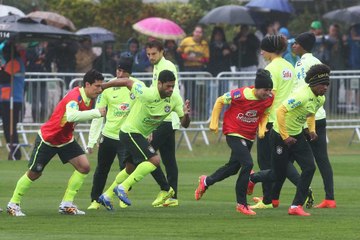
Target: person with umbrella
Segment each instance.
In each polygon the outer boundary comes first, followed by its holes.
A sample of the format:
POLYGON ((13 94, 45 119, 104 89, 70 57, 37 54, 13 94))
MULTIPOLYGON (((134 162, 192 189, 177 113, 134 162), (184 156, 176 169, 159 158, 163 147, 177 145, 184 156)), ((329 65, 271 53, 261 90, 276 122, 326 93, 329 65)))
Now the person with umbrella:
POLYGON ((0 101, 0 112, 2 117, 4 134, 6 141, 9 145, 10 151, 9 156, 9 160, 21 160, 21 151, 19 147, 19 141, 17 129, 17 124, 21 117, 21 113, 24 100, 25 72, 25 65, 21 58, 19 53, 12 44, 8 43, 3 47, 3 56, 6 62, 4 66, 0 68, 0 90, 1 94, 0 101), (12 118, 11 115, 10 108, 11 88, 11 81, 13 81, 13 107, 12 118), (13 59, 11 55, 13 51, 13 59))
POLYGON ((104 117, 106 113, 106 108, 97 109, 93 109, 94 103, 96 98, 102 92, 101 85, 104 79, 103 75, 99 72, 95 70, 90 70, 83 76, 83 87, 77 87, 68 92, 66 96, 59 102, 49 120, 41 126, 35 141, 35 145, 29 163, 29 168, 26 172, 18 181, 12 196, 7 206, 7 211, 10 216, 25 216, 21 209, 20 204, 23 197, 34 181, 41 177, 43 171, 47 165, 57 153, 64 164, 69 163, 76 169, 69 180, 67 188, 58 210, 60 214, 73 215, 84 215, 85 213, 77 208, 73 203, 75 197, 90 170, 89 162, 83 150, 74 138, 73 134, 75 126, 77 122, 91 120, 89 119, 104 117))

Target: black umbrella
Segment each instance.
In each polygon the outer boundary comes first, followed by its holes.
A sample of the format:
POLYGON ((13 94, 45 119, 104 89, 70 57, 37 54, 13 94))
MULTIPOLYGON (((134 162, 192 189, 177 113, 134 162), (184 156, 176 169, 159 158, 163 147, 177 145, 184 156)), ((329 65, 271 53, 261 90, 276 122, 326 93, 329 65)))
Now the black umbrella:
POLYGON ((115 34, 112 32, 104 28, 100 27, 86 27, 88 28, 83 28, 77 31, 76 34, 80 36, 89 36, 93 44, 97 44, 107 42, 115 42, 115 34))
MULTIPOLYGON (((0 42, 5 40, 10 42, 12 51, 11 58, 13 60, 14 48, 15 43, 20 42, 38 40, 44 40, 59 39, 57 40, 66 39, 79 39, 76 35, 68 31, 64 30, 54 27, 43 24, 43 20, 21 17, 17 15, 10 15, 8 16, 0 17, 0 42)), ((13 151, 13 102, 13 83, 14 77, 12 72, 11 77, 11 86, 10 109, 10 152, 9 156, 10 158, 13 151)))
POLYGON ((334 10, 324 14, 323 17, 325 19, 336 22, 344 23, 348 25, 359 24, 360 22, 360 6, 353 6, 347 8, 334 10))
POLYGON ((71 32, 51 26, 45 25, 43 20, 32 18, 25 17, 21 17, 17 15, 10 15, 8 16, 0 17, 0 40, 15 40, 16 42, 38 40, 61 39, 77 39, 77 36, 71 32))
POLYGON ((206 24, 231 24, 233 25, 238 24, 242 24, 255 25, 254 21, 250 15, 247 8, 241 6, 235 5, 224 5, 226 6, 221 6, 213 9, 200 19, 199 23, 206 24))

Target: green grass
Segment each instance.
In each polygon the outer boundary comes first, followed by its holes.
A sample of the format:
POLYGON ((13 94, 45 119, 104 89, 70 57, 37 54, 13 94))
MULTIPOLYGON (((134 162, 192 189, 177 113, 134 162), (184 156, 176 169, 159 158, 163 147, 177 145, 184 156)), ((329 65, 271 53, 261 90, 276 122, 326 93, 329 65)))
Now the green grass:
MULTIPOLYGON (((360 238, 359 218, 360 208, 360 178, 359 174, 360 164, 360 149, 358 143, 347 147, 347 142, 351 136, 351 132, 341 131, 329 131, 329 151, 334 172, 336 201, 337 199, 338 209, 310 209, 311 217, 287 216, 287 210, 296 190, 288 181, 282 191, 280 207, 276 209, 257 210, 257 216, 245 216, 235 211, 235 176, 231 177, 211 187, 200 201, 194 201, 194 191, 197 185, 198 175, 209 174, 228 161, 229 150, 223 140, 215 145, 216 139, 211 137, 211 146, 204 146, 199 138, 194 145, 194 151, 190 153, 184 145, 180 147, 177 154, 180 174, 179 185, 179 194, 180 206, 176 208, 153 208, 151 204, 159 190, 152 177, 148 176, 135 186, 130 194, 133 206, 121 210, 117 205, 115 212, 108 212, 103 208, 97 211, 87 211, 85 216, 64 216, 57 213, 57 208, 63 195, 68 179, 72 172, 71 166, 62 164, 57 158, 53 159, 40 179, 34 183, 23 199, 22 207, 27 216, 22 218, 9 217, 5 212, 0 214, 0 239, 8 240, 17 239, 75 239, 188 239, 334 239, 351 240, 360 238)), ((26 170, 26 161, 8 161, 3 158, 0 162, 0 206, 5 209, 17 180, 26 170)), ((75 203, 85 211, 88 205, 93 172, 95 168, 95 155, 90 155, 92 170, 83 187, 78 194, 75 203)), ((324 198, 322 180, 317 170, 312 185, 317 203, 324 198)), ((114 166, 108 178, 113 180, 117 172, 114 166)), ((260 196, 261 186, 256 186, 253 196, 260 196)), ((2 147, 0 156, 6 156, 2 147)), ((251 203, 251 196, 247 199, 251 203)))

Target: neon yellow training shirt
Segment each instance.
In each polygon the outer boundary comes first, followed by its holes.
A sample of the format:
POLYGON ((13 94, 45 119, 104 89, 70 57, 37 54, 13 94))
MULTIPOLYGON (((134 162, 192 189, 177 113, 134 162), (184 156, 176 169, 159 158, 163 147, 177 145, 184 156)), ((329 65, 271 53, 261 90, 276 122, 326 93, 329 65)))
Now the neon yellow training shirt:
POLYGON ((295 72, 294 68, 291 63, 290 63, 281 57, 279 57, 272 60, 272 61, 264 68, 270 72, 273 83, 273 89, 275 92, 275 96, 274 101, 271 108, 268 122, 272 123, 276 121, 276 110, 283 101, 288 97, 290 93, 293 88, 295 77, 295 72))
MULTIPOLYGON (((290 136, 294 136, 300 134, 306 121, 307 116, 311 114, 315 114, 318 110, 324 104, 325 100, 325 96, 320 96, 316 97, 309 86, 305 85, 298 91, 292 95, 282 103, 288 111, 285 116, 285 119, 287 131, 290 136)), ((275 121, 274 126, 274 130, 280 134, 279 127, 277 120, 275 121)))
MULTIPOLYGON (((295 67, 295 72, 296 76, 295 83, 293 90, 293 92, 297 91, 301 86, 306 85, 305 81, 306 73, 311 67, 312 66, 317 64, 321 64, 321 61, 315 57, 310 53, 306 53, 296 62, 295 67)), ((315 119, 318 120, 326 118, 326 114, 325 110, 322 106, 316 113, 315 115, 315 119)))
POLYGON ((149 136, 152 131, 156 129, 167 116, 172 112, 176 112, 179 118, 184 116, 183 106, 183 102, 179 93, 174 91, 171 97, 161 98, 157 87, 152 87, 148 88, 141 82, 135 82, 132 87, 131 92, 137 98, 124 124, 122 125, 121 130, 126 133, 137 133, 141 134, 145 137, 149 136))

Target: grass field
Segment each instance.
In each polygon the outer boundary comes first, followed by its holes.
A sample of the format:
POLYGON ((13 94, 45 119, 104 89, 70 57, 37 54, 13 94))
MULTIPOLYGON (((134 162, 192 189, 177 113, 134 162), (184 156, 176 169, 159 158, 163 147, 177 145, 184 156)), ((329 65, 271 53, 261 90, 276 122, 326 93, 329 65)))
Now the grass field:
MULTIPOLYGON (((280 207, 276 209, 257 210, 257 216, 245 216, 235 211, 234 176, 212 186, 200 201, 195 201, 193 197, 199 175, 211 173, 228 160, 229 149, 222 140, 218 145, 213 138, 210 146, 204 146, 199 139, 194 145, 194 151, 190 153, 184 145, 180 147, 177 154, 180 174, 179 179, 179 194, 180 206, 176 208, 152 208, 151 204, 159 190, 151 176, 148 176, 134 187, 130 194, 133 205, 123 210, 117 206, 115 212, 108 212, 103 208, 96 211, 87 211, 85 216, 64 216, 57 213, 57 209, 65 189, 67 181, 72 172, 71 166, 62 164, 56 158, 51 162, 40 179, 34 183, 23 199, 22 207, 27 216, 22 218, 9 217, 5 212, 0 214, 0 240, 23 239, 35 240, 64 239, 84 239, 88 240, 97 239, 240 239, 334 239, 350 240, 360 239, 359 217, 360 213, 360 143, 347 146, 351 131, 329 131, 329 151, 334 172, 336 201, 337 199, 338 209, 310 209, 311 217, 287 216, 287 210, 296 190, 288 181, 284 186, 280 201, 280 207)), ((0 206, 5 209, 17 180, 26 170, 27 161, 8 161, 3 157, 0 161, 0 206)), ((75 203, 84 211, 88 205, 93 171, 95 167, 95 155, 90 155, 92 170, 83 187, 77 195, 75 203)), ((317 203, 324 198, 322 180, 317 170, 312 185, 317 203)), ((112 181, 117 172, 114 166, 108 178, 112 181)), ((260 196, 261 188, 257 185, 253 196, 260 196)), ((0 156, 6 156, 2 147, 0 156)), ((248 201, 252 201, 249 196, 248 201)))

